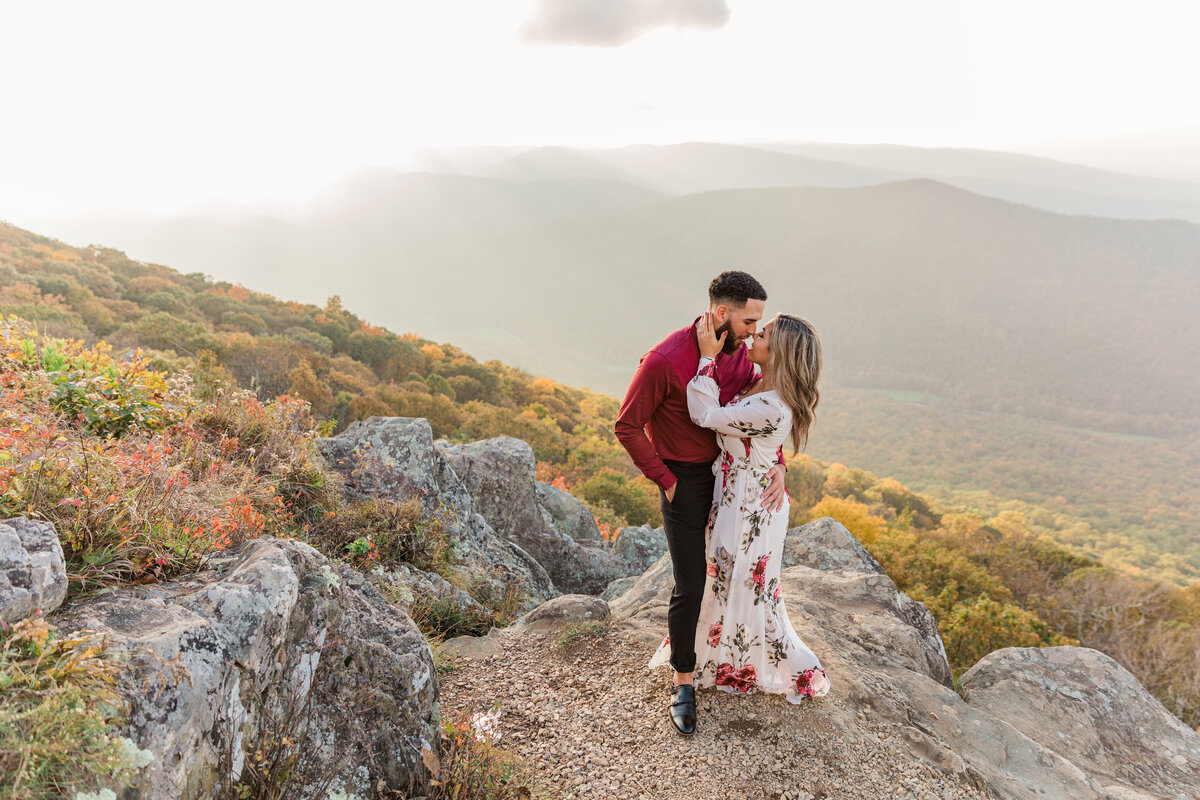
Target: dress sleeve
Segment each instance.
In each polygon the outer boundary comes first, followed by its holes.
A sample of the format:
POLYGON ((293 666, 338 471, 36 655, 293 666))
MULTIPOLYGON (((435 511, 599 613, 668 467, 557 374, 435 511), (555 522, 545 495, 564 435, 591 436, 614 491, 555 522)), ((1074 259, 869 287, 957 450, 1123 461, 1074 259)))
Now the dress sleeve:
POLYGON ((763 397, 754 398, 751 402, 743 404, 737 403, 722 407, 720 403, 715 360, 701 356, 696 376, 692 378, 687 387, 687 396, 689 415, 694 423, 721 433, 741 438, 768 436, 776 433, 784 421, 782 412, 778 405, 763 397))

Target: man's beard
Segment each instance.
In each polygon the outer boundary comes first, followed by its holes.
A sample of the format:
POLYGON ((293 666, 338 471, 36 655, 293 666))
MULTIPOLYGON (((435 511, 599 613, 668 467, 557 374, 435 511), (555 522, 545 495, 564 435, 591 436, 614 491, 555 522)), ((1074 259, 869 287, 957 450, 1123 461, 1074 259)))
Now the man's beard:
POLYGON ((730 355, 736 352, 738 347, 742 346, 742 340, 736 338, 732 335, 731 326, 731 321, 727 320, 726 322, 716 328, 714 332, 715 336, 720 339, 722 332, 727 334, 722 350, 723 354, 730 355))

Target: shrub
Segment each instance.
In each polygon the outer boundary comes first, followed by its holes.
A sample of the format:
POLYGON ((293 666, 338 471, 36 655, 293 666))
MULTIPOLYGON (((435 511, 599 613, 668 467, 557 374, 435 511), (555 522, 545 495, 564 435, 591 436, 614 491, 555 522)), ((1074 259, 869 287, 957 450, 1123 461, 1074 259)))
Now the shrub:
POLYGON ((5 402, 0 405, 0 515, 29 515, 55 524, 67 554, 73 591, 89 584, 160 580, 196 570, 208 554, 265 533, 288 535, 297 522, 322 516, 326 507, 337 503, 337 491, 317 453, 304 402, 285 397, 264 405, 250 394, 217 389, 211 402, 193 399, 186 375, 170 380, 135 361, 117 364, 102 344, 91 348, 33 338, 30 331, 11 321, 0 328, 0 386, 5 402), (65 390, 56 382, 66 373, 70 386, 116 386, 120 401, 91 390, 65 390))
POLYGON ((325 514, 301 535, 331 558, 348 558, 359 568, 366 569, 377 563, 387 568, 402 561, 422 570, 448 576, 453 555, 453 543, 449 533, 448 512, 444 510, 423 518, 419 498, 414 498, 401 502, 378 498, 355 500, 325 514))
POLYGON ((408 610, 408 614, 428 638, 436 642, 461 635, 480 636, 486 635, 495 621, 493 614, 483 614, 476 609, 464 608, 452 599, 443 597, 434 597, 422 592, 417 592, 408 610))
POLYGON ((860 543, 869 548, 886 529, 886 520, 871 513, 869 507, 853 499, 846 499, 830 496, 826 496, 810 510, 802 519, 802 524, 826 516, 835 519, 850 531, 860 543))
POLYGON ((496 746, 500 736, 497 726, 499 712, 469 715, 460 711, 453 719, 443 721, 441 759, 427 749, 423 755, 433 777, 431 800, 514 800, 534 796, 534 774, 531 766, 520 757, 496 746))
POLYGON ((590 621, 571 621, 563 625, 554 643, 554 649, 561 654, 567 655, 576 652, 579 648, 603 639, 609 632, 611 628, 611 621, 607 619, 590 621))
POLYGON ((11 319, 0 324, 0 368, 7 373, 23 373, 25 388, 29 392, 46 395, 55 410, 93 434, 119 436, 133 427, 155 430, 165 427, 187 408, 188 397, 180 381, 171 382, 161 373, 147 368, 148 360, 136 352, 132 357, 119 361, 111 357, 111 347, 102 342, 89 348, 77 340, 39 339, 25 323, 11 319))
POLYGON ((947 615, 938 621, 953 674, 959 675, 988 653, 1003 647, 1018 647, 1078 645, 1078 641, 1054 633, 1046 623, 1033 614, 1013 604, 995 601, 985 595, 971 602, 958 605, 947 615))
POLYGON ((10 626, 0 622, 0 796, 22 798, 68 797, 77 792, 122 786, 135 769, 148 763, 146 751, 138 751, 132 742, 112 736, 111 727, 125 721, 125 705, 113 687, 123 667, 106 657, 104 641, 88 634, 61 635, 37 615, 10 626))
POLYGON ((658 489, 645 478, 634 479, 608 468, 602 468, 599 472, 586 480, 573 486, 570 491, 590 504, 603 504, 611 509, 629 525, 638 526, 650 524, 661 517, 658 489))

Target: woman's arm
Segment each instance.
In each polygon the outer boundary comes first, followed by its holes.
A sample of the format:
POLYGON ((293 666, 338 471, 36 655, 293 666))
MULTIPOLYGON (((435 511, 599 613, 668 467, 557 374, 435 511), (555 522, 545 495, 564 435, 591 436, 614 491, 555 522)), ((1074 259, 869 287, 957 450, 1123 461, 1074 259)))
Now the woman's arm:
POLYGON ((687 399, 690 418, 695 424, 740 438, 769 436, 777 432, 783 423, 783 414, 779 406, 764 397, 755 397, 750 402, 722 407, 720 403, 715 359, 702 355, 699 362, 697 373, 687 385, 687 399))

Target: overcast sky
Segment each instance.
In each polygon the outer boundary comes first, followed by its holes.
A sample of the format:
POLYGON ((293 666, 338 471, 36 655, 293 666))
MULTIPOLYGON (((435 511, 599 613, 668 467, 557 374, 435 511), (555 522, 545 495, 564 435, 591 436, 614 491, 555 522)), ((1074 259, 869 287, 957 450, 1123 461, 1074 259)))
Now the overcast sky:
POLYGON ((364 165, 399 165, 420 145, 513 144, 619 145, 639 142, 793 140, 1010 148, 1056 140, 1200 126, 1199 4, 1173 0, 992 0, 778 0, 426 0, 422 2, 266 3, 7 2, 1 7, 0 218, 94 210, 170 210, 196 203, 294 196, 364 165))

